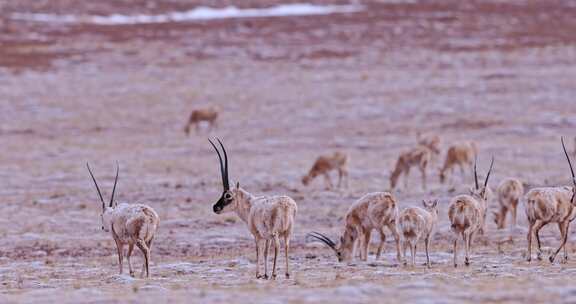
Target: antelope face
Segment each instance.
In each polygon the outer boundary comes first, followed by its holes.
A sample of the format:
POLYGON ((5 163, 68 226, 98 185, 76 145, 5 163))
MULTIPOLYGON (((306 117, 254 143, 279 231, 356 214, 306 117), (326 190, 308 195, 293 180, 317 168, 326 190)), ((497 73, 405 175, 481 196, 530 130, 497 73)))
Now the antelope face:
POLYGON ((117 162, 117 170, 113 189, 108 207, 104 202, 103 197, 96 180, 87 162, 87 167, 91 177, 94 183, 100 199, 102 204, 102 211, 101 216, 102 230, 109 232, 111 227, 111 220, 114 203, 114 199, 115 191, 118 179, 119 171, 119 166, 117 162))
POLYGON ((112 223, 112 214, 111 214, 113 210, 112 208, 107 207, 101 216, 102 224, 102 230, 106 231, 104 232, 109 232, 111 231, 112 223))
POLYGON ((423 200, 422 203, 423 205, 426 210, 437 217, 439 212, 438 209, 438 199, 433 200, 429 201, 423 200))
POLYGON ((234 193, 231 191, 224 191, 221 196, 219 200, 215 203, 213 207, 213 210, 216 214, 220 214, 228 212, 233 211, 234 201, 235 201, 234 197, 234 193))
MULTIPOLYGON (((228 175, 228 163, 227 154, 225 149, 221 141, 217 139, 224 155, 224 162, 219 151, 212 141, 208 140, 215 150, 219 158, 220 170, 222 181, 223 189, 222 194, 218 201, 213 205, 213 211, 218 214, 231 211, 235 209, 235 199, 237 191, 230 189, 228 175)), ((236 187, 239 188, 239 183, 236 187)))

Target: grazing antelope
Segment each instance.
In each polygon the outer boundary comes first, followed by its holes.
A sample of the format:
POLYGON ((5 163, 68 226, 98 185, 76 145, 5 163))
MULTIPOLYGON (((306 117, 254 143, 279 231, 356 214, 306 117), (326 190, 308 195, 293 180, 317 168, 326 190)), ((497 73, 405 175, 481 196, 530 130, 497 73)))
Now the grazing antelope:
POLYGON ((228 212, 234 212, 247 224, 250 231, 254 237, 256 245, 256 278, 268 279, 267 259, 270 242, 273 242, 274 248, 274 257, 273 262, 272 279, 276 278, 276 271, 277 259, 280 249, 280 237, 284 240, 286 270, 285 274, 286 278, 290 278, 289 265, 289 245, 293 230, 295 218, 297 211, 297 205, 293 199, 287 196, 269 196, 257 197, 248 192, 240 187, 238 182, 235 188, 230 188, 228 174, 228 160, 226 151, 221 141, 217 139, 224 155, 224 164, 220 153, 212 141, 208 140, 216 151, 219 159, 223 188, 222 194, 218 201, 213 205, 213 210, 216 214, 220 214, 228 212), (264 275, 260 275, 260 248, 263 241, 264 243, 264 275))
POLYGON ((403 173, 404 177, 404 185, 405 189, 408 189, 408 179, 410 170, 412 166, 417 166, 421 173, 422 181, 422 186, 425 191, 426 189, 426 171, 429 163, 430 163, 433 152, 428 147, 424 146, 418 146, 413 149, 403 153, 399 156, 397 161, 395 167, 390 176, 390 186, 392 190, 396 187, 397 182, 399 178, 403 173))
POLYGON ((440 176, 440 182, 444 183, 446 179, 446 174, 450 172, 450 182, 452 182, 454 168, 458 165, 460 168, 462 177, 465 178, 465 166, 467 165, 471 167, 473 163, 474 159, 477 154, 477 148, 474 142, 465 142, 463 143, 455 144, 448 149, 444 164, 440 171, 439 178, 440 176))
POLYGON ((465 251, 465 265, 469 266, 469 254, 474 234, 482 228, 483 224, 483 220, 486 212, 487 188, 494 161, 493 157, 482 189, 479 186, 475 161, 474 168, 475 188, 471 190, 471 195, 459 195, 451 199, 448 214, 451 224, 451 230, 455 233, 454 244, 454 266, 457 267, 457 249, 458 235, 462 235, 465 251))
POLYGON ((400 214, 398 221, 399 231, 402 236, 403 244, 403 262, 406 266, 406 249, 409 245, 410 247, 412 261, 411 262, 413 267, 415 264, 416 246, 418 241, 422 238, 424 238, 427 266, 429 269, 431 266, 429 255, 429 245, 432 234, 438 220, 438 199, 430 202, 423 200, 422 202, 424 209, 419 207, 413 207, 404 209, 400 214))
POLYGON ((528 244, 527 261, 531 262, 531 246, 533 237, 536 236, 537 246, 537 257, 540 261, 542 254, 539 233, 541 228, 550 223, 557 223, 561 234, 561 243, 557 250, 549 257, 549 261, 553 262, 560 250, 564 247, 564 258, 562 262, 566 262, 568 258, 566 244, 568 236, 570 222, 576 218, 576 211, 574 198, 576 189, 576 180, 571 161, 562 138, 561 140, 564 152, 570 168, 573 183, 573 187, 544 187, 531 189, 525 196, 525 210, 529 224, 529 228, 527 236, 528 244))
POLYGON ((114 201, 114 196, 118 178, 119 169, 118 165, 111 198, 108 207, 104 202, 103 197, 95 178, 88 164, 87 168, 94 183, 100 199, 102 203, 102 212, 101 216, 102 224, 102 229, 106 232, 112 232, 112 236, 116 244, 119 261, 119 273, 122 274, 123 270, 123 252, 124 245, 128 245, 127 259, 130 275, 134 277, 134 272, 130 260, 133 249, 135 245, 143 252, 144 260, 141 276, 150 277, 149 267, 152 242, 159 225, 159 218, 157 214, 151 207, 141 204, 128 204, 124 203, 118 204, 114 201))
POLYGON ((312 167, 309 171, 308 174, 303 177, 302 180, 303 185, 307 185, 315 178, 319 175, 323 175, 325 179, 326 187, 327 189, 331 189, 333 186, 329 173, 330 171, 334 170, 338 170, 338 188, 340 188, 343 179, 345 179, 345 186, 348 187, 348 168, 349 158, 348 154, 341 152, 337 151, 331 155, 322 155, 318 157, 312 167))
POLYGON ((368 249, 372 230, 375 229, 380 233, 380 244, 377 251, 376 260, 380 257, 384 246, 386 237, 384 230, 385 226, 390 230, 396 240, 397 258, 398 262, 401 262, 400 249, 400 238, 396 226, 396 220, 398 216, 398 210, 396 200, 389 192, 376 192, 367 194, 355 202, 349 209, 345 217, 345 224, 344 231, 340 239, 340 243, 337 246, 329 237, 317 232, 311 232, 308 236, 319 240, 334 250, 339 261, 351 261, 358 246, 360 247, 360 256, 363 261, 367 261, 368 249))
POLYGON ((494 219, 497 226, 499 230, 505 228, 506 218, 508 212, 510 210, 513 224, 513 227, 516 227, 517 209, 518 204, 520 200, 524 193, 524 188, 522 182, 515 178, 507 178, 502 181, 498 186, 497 191, 498 200, 500 208, 498 212, 494 212, 494 219))
POLYGON ((190 115, 187 123, 184 129, 186 135, 190 135, 190 129, 192 125, 195 125, 196 132, 198 132, 200 127, 201 122, 205 121, 209 123, 209 130, 218 125, 216 121, 218 117, 219 113, 219 107, 215 106, 206 108, 198 109, 193 110, 190 115))

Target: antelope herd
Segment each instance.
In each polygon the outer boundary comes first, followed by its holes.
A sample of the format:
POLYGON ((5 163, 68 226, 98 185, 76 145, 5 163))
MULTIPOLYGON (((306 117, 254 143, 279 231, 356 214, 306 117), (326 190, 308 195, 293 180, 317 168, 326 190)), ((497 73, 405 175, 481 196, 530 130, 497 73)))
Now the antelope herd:
MULTIPOLYGON (((341 235, 336 242, 320 232, 307 233, 307 240, 318 240, 333 250, 339 262, 350 262, 359 254, 361 261, 367 261, 372 233, 375 229, 381 238, 376 253, 377 260, 383 252, 387 232, 391 234, 395 242, 397 263, 408 265, 406 250, 410 249, 411 256, 410 265, 414 268, 418 242, 423 240, 426 257, 426 267, 431 268, 430 249, 439 219, 439 200, 435 198, 423 198, 421 207, 411 207, 400 210, 398 201, 391 192, 373 192, 363 196, 352 204, 344 216, 344 224, 341 235)), ((217 138, 220 149, 209 140, 218 157, 222 188, 221 196, 213 206, 213 212, 217 214, 233 212, 246 224, 254 239, 256 252, 256 279, 276 278, 278 259, 282 241, 284 245, 285 277, 290 278, 290 244, 294 229, 298 207, 295 201, 288 196, 256 196, 241 188, 239 182, 231 188, 228 172, 228 154, 222 142, 217 138), (274 249, 272 271, 269 277, 268 264, 268 253, 271 245, 274 249), (263 262, 264 272, 259 271, 263 262)), ((562 147, 572 175, 573 186, 545 187, 533 188, 524 194, 524 184, 518 178, 504 178, 496 189, 498 211, 492 213, 498 229, 505 229, 507 214, 511 215, 512 228, 516 226, 518 204, 523 201, 529 226, 527 236, 528 245, 526 260, 531 261, 532 240, 536 239, 538 260, 543 258, 539 233, 542 227, 550 223, 557 223, 560 233, 560 246, 548 257, 551 263, 560 251, 564 250, 563 263, 568 259, 567 242, 570 222, 576 218, 575 198, 576 188, 576 177, 572 167, 571 156, 562 138, 562 147)), ((458 267, 458 241, 461 237, 465 255, 464 264, 469 266, 471 249, 475 236, 485 233, 489 203, 492 193, 489 183, 494 164, 493 156, 483 183, 479 183, 477 167, 478 148, 474 142, 455 143, 449 147, 439 174, 440 182, 444 182, 449 174, 451 181, 454 168, 458 165, 464 179, 468 166, 472 169, 474 185, 469 194, 457 194, 449 200, 447 213, 453 237, 453 266, 458 267)), ((157 214, 150 206, 139 204, 117 204, 114 200, 119 171, 118 166, 110 201, 106 204, 91 169, 87 163, 87 168, 95 186, 102 205, 101 221, 103 230, 111 233, 117 247, 120 275, 123 271, 124 246, 128 245, 127 259, 130 275, 134 276, 130 258, 135 245, 143 252, 144 260, 141 277, 149 277, 150 255, 154 238, 160 222, 157 214)), ((422 175, 422 187, 426 189, 426 172, 432 162, 440 153, 440 138, 436 136, 425 138, 419 136, 416 146, 401 153, 390 176, 390 186, 393 191, 400 176, 404 177, 404 190, 410 190, 407 184, 410 167, 417 166, 422 175)), ((307 186, 316 176, 323 176, 327 190, 333 187, 329 172, 338 171, 338 188, 344 183, 348 188, 348 176, 349 154, 339 151, 332 154, 319 156, 309 171, 300 181, 307 186)))

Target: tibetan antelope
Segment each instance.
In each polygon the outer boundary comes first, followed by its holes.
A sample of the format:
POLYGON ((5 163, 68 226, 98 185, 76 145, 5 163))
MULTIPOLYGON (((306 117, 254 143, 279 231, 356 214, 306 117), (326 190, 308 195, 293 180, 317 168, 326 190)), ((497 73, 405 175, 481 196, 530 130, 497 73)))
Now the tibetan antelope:
POLYGON ((404 177, 404 185, 405 189, 408 189, 408 179, 410 170, 412 166, 417 166, 421 173, 422 181, 422 186, 425 191, 426 189, 426 171, 429 164, 431 160, 433 152, 428 147, 424 146, 418 146, 413 149, 405 152, 400 155, 396 163, 395 167, 390 176, 390 186, 392 190, 396 187, 398 180, 403 173, 404 177))
POLYGON ((348 169, 349 157, 346 153, 337 151, 331 155, 322 155, 318 157, 309 171, 307 175, 302 178, 302 184, 306 186, 315 178, 320 175, 324 176, 327 189, 331 189, 333 186, 329 173, 330 171, 334 170, 338 170, 338 188, 341 187, 342 180, 345 179, 345 186, 348 187, 348 169))
POLYGON ((116 244, 119 262, 119 273, 122 274, 123 270, 123 251, 124 245, 128 245, 127 258, 130 275, 135 276, 130 259, 135 244, 142 252, 144 257, 144 261, 141 276, 150 277, 149 266, 152 243, 159 225, 159 217, 155 211, 149 206, 141 204, 128 204, 124 203, 118 204, 114 201, 114 196, 118 178, 119 168, 117 164, 117 171, 109 205, 106 206, 101 192, 94 176, 88 164, 87 168, 94 183, 100 199, 102 203, 102 212, 101 216, 102 224, 102 229, 106 232, 112 232, 112 236, 116 244))
POLYGON ((384 246, 386 237, 384 230, 385 226, 390 230, 396 240, 397 259, 399 263, 401 261, 400 250, 400 239, 396 225, 396 220, 398 216, 398 211, 396 199, 389 192, 376 192, 367 194, 355 202, 349 209, 345 217, 345 224, 344 231, 341 237, 338 245, 325 235, 317 232, 312 232, 307 236, 317 239, 330 247, 335 252, 339 262, 347 262, 351 261, 354 255, 356 248, 360 247, 360 256, 363 261, 367 261, 369 243, 371 238, 371 233, 374 228, 380 233, 380 244, 377 251, 376 260, 380 257, 384 246))
POLYGON ((568 258, 566 244, 568 236, 570 222, 576 218, 576 208, 574 208, 574 199, 576 188, 576 180, 571 161, 562 138, 561 140, 564 152, 568 162, 572 176, 573 186, 557 187, 544 187, 531 189, 525 196, 525 210, 529 224, 529 228, 527 236, 528 244, 527 261, 531 262, 531 248, 532 240, 535 236, 537 243, 537 259, 541 260, 542 253, 539 232, 541 228, 550 223, 557 223, 561 234, 561 243, 557 250, 549 256, 549 261, 553 262, 560 250, 564 247, 564 258, 562 262, 566 262, 568 258))
POLYGON ((435 163, 437 158, 440 154, 440 146, 441 140, 439 136, 437 135, 424 136, 423 138, 419 132, 417 135, 417 141, 418 145, 426 147, 432 151, 432 156, 431 160, 435 163))
POLYGON ((458 236, 461 235, 463 240, 465 251, 465 265, 469 266, 469 254, 475 233, 479 231, 482 227, 486 211, 487 189, 490 176, 495 158, 492 158, 491 164, 484 183, 483 187, 479 187, 477 172, 475 161, 474 168, 475 188, 471 190, 471 195, 459 195, 451 199, 448 214, 451 224, 451 229, 455 234, 453 246, 454 256, 454 266, 457 267, 457 248, 458 236))
POLYGON ((220 153, 212 141, 209 139, 211 146, 215 149, 219 159, 223 188, 221 196, 217 202, 213 206, 213 210, 216 214, 220 214, 230 212, 234 212, 247 224, 250 231, 254 237, 256 245, 256 278, 268 279, 268 267, 267 263, 268 251, 271 242, 273 242, 274 248, 274 255, 272 273, 272 279, 276 278, 276 271, 277 259, 280 249, 280 238, 284 239, 285 260, 286 268, 285 277, 290 278, 289 265, 289 244, 293 231, 295 218, 297 211, 297 205, 293 199, 287 196, 269 196, 257 197, 246 191, 237 183, 235 188, 230 188, 228 174, 228 160, 226 151, 221 141, 218 139, 221 148, 224 156, 224 163, 220 153), (264 245, 264 275, 260 275, 260 250, 262 242, 264 245))
POLYGON ((215 106, 211 106, 206 108, 196 109, 192 111, 190 115, 187 123, 184 128, 185 134, 189 136, 191 127, 193 124, 197 133, 200 129, 200 123, 204 121, 209 123, 209 130, 218 125, 217 124, 217 120, 219 113, 219 107, 215 106))
POLYGON ((443 167, 441 168, 439 176, 441 184, 445 182, 447 173, 449 173, 450 177, 450 182, 452 182, 454 169, 457 165, 460 167, 461 174, 463 179, 465 176, 465 166, 473 167, 472 166, 474 159, 477 154, 477 148, 474 142, 465 142, 463 143, 455 144, 448 149, 443 167))
POLYGON ((404 265, 406 265, 406 249, 409 245, 410 247, 412 261, 411 262, 413 267, 415 264, 416 246, 418 241, 422 238, 424 238, 427 266, 429 269, 431 266, 429 255, 429 246, 432 235, 438 220, 438 199, 430 202, 423 200, 422 202, 424 209, 419 207, 413 207, 404 209, 399 215, 398 224, 401 236, 402 236, 403 260, 404 265))
POLYGON ((493 212, 495 222, 499 230, 505 228, 506 218, 508 211, 510 211, 512 219, 513 226, 511 227, 516 227, 517 209, 518 204, 520 200, 524 193, 524 188, 522 182, 515 178, 507 178, 502 181, 498 186, 497 191, 498 200, 499 204, 499 212, 493 212))

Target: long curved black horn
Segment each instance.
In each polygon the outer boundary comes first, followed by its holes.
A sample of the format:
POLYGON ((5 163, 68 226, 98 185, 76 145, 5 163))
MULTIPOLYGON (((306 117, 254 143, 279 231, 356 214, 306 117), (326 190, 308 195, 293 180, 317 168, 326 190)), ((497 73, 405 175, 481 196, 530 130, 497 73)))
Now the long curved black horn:
POLYGON ((493 166, 494 162, 494 158, 492 155, 492 158, 489 170, 486 177, 484 184, 484 188, 486 188, 488 184, 489 178, 492 171, 493 166))
POLYGON ((116 162, 117 166, 117 170, 115 178, 115 180, 112 193, 111 195, 110 204, 109 202, 109 207, 112 207, 113 205, 113 204, 115 193, 116 188, 118 179, 119 171, 119 166, 118 162, 116 162))
POLYGON ((479 188, 478 178, 477 171, 477 156, 475 156, 474 163, 474 173, 475 185, 475 189, 478 190, 479 188))
POLYGON ((316 232, 311 232, 313 233, 310 233, 306 236, 314 238, 322 242, 334 250, 336 250, 336 246, 334 242, 326 236, 320 233, 316 232))
POLYGON ((94 183, 100 199, 101 200, 103 209, 105 209, 105 203, 103 199, 103 197, 96 180, 90 168, 88 162, 87 164, 87 168, 94 183))
POLYGON ((225 176, 222 158, 220 153, 217 148, 214 144, 210 139, 208 139, 210 143, 213 147, 217 153, 219 160, 221 176, 224 190, 226 191, 230 189, 227 187, 228 183, 225 178, 225 176))
POLYGON ((216 138, 220 145, 224 154, 224 163, 225 181, 226 189, 229 189, 229 179, 228 162, 227 153, 222 143, 219 138, 216 138))
POLYGON ((561 137, 561 141, 563 149, 569 165, 571 171, 572 179, 574 185, 573 194, 571 200, 571 202, 574 202, 574 198, 576 194, 576 178, 571 161, 566 149, 563 137, 561 137))

